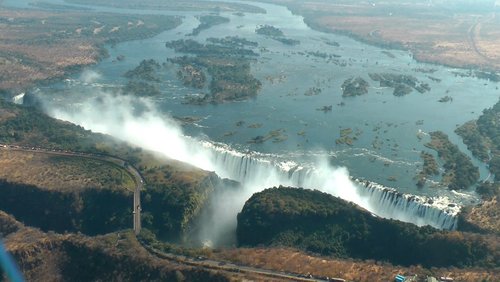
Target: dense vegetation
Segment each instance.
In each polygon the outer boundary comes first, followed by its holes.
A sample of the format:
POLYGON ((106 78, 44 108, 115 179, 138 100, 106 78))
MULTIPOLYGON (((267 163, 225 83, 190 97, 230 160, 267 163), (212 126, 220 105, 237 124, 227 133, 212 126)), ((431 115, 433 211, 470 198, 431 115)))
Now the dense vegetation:
POLYGON ((489 150, 484 136, 478 131, 477 125, 475 121, 469 121, 456 129, 455 132, 463 138, 463 142, 467 145, 467 148, 471 151, 474 156, 484 162, 489 162, 489 150))
MULTIPOLYGON (((59 234, 52 232, 43 232, 35 228, 25 226, 6 213, 0 211, 0 232, 6 247, 17 263, 26 281, 228 281, 225 275, 159 259, 152 256, 140 245, 132 231, 124 231, 91 237, 80 234, 59 234)), ((2 276, 0 276, 0 281, 5 281, 2 276)))
POLYGON ((104 153, 106 149, 96 146, 107 139, 111 141, 112 139, 103 135, 93 133, 79 126, 51 118, 34 108, 23 108, 0 99, 0 143, 40 146, 49 149, 55 149, 92 152, 99 153, 104 153))
POLYGON ((475 184, 479 178, 479 169, 473 165, 469 157, 459 150, 457 146, 449 141, 448 136, 444 133, 440 131, 430 132, 431 142, 426 144, 426 146, 437 151, 439 156, 444 162, 443 166, 445 170, 443 177, 443 183, 450 189, 457 190, 466 189, 475 184))
POLYGON ((258 47, 258 43, 253 41, 250 41, 242 37, 234 36, 227 36, 223 38, 207 38, 207 42, 233 48, 256 47, 258 47))
POLYGON ((255 32, 258 34, 262 35, 267 36, 286 45, 294 46, 300 44, 300 41, 298 40, 287 38, 284 35, 283 31, 273 26, 267 25, 260 25, 262 26, 258 26, 255 32))
POLYGON ((185 86, 201 89, 204 88, 207 79, 205 74, 201 68, 195 65, 190 64, 186 63, 185 65, 180 66, 180 68, 177 73, 178 78, 182 81, 185 86))
POLYGON ((489 140, 489 148, 491 151, 491 159, 489 163, 490 167, 490 171, 495 175, 495 179, 498 181, 500 177, 500 100, 491 108, 484 110, 482 114, 477 121, 477 127, 481 135, 489 140))
POLYGON ((200 22, 200 24, 195 28, 193 30, 189 35, 194 36, 198 35, 201 31, 208 29, 216 25, 219 25, 224 23, 228 23, 230 20, 227 18, 221 16, 215 15, 205 15, 197 17, 200 22))
POLYGON ((432 176, 439 175, 439 167, 433 155, 429 153, 422 151, 420 155, 420 156, 423 161, 423 165, 422 170, 418 173, 416 177, 417 181, 417 187, 422 188, 425 184, 427 179, 432 176))
POLYGON ((161 83, 160 73, 159 73, 162 67, 159 63, 152 59, 148 60, 144 60, 135 68, 126 72, 124 76, 129 79, 128 82, 122 91, 127 94, 131 93, 135 95, 144 97, 147 96, 152 97, 161 95, 160 89, 158 83, 161 83))
MULTIPOLYGON (((208 57, 227 58, 236 57, 242 59, 246 57, 258 56, 258 54, 251 50, 243 47, 235 46, 233 41, 216 41, 216 43, 207 44, 203 44, 198 42, 194 40, 189 39, 187 40, 179 40, 171 41, 166 43, 166 47, 174 49, 176 52, 193 54, 204 57, 208 57)), ((213 38, 211 41, 214 42, 213 38)))
POLYGON ((273 26, 268 25, 264 25, 262 26, 258 26, 256 30, 256 33, 262 35, 273 37, 279 37, 284 36, 284 34, 280 29, 273 26))
MULTIPOLYGON (((493 107, 484 110, 482 114, 477 120, 469 121, 456 129, 456 133, 462 137, 464 142, 475 157, 488 164, 489 169, 492 174, 488 180, 494 182, 484 182, 477 186, 476 191, 485 201, 489 201, 493 199, 493 204, 498 210, 498 199, 500 199, 500 139, 500 100, 493 107), (494 199, 496 196, 496 202, 494 199)), ((498 220, 498 215, 492 217, 492 220, 498 220)))
POLYGON ((32 185, 10 183, 0 179, 0 191, 2 195, 0 199, 0 209, 14 215, 20 220, 29 225, 37 227, 45 231, 55 231, 61 233, 78 231, 90 235, 103 234, 131 227, 132 217, 131 212, 132 194, 125 190, 120 191, 104 189, 89 189, 81 191, 64 190, 54 191, 48 191, 32 185))
POLYGON ((426 267, 437 266, 475 266, 498 267, 500 256, 498 242, 495 238, 463 233, 438 231, 430 227, 418 227, 414 225, 397 221, 378 218, 350 203, 318 191, 281 187, 269 189, 253 195, 246 203, 242 211, 238 216, 237 236, 239 245, 244 246, 268 245, 293 247, 321 254, 334 256, 381 260, 404 265, 420 264, 426 267))
POLYGON ((494 72, 490 72, 480 71, 478 70, 474 73, 477 78, 482 79, 489 80, 493 82, 500 82, 500 75, 494 72))
POLYGON ((389 87, 394 88, 393 96, 402 96, 410 94, 413 90, 417 90, 418 92, 423 93, 430 90, 429 85, 425 83, 419 82, 418 79, 412 76, 407 75, 384 73, 376 74, 378 73, 370 73, 369 75, 372 80, 378 81, 381 87, 389 87))
MULTIPOLYGON (((105 135, 93 133, 78 126, 51 118, 36 109, 23 107, 0 100, 0 144, 11 144, 36 147, 112 155, 120 157, 136 167, 144 177, 146 182, 146 191, 141 193, 143 204, 143 224, 158 234, 160 238, 176 240, 182 237, 189 227, 190 223, 198 214, 219 179, 214 176, 193 168, 186 168, 177 163, 156 160, 149 154, 105 135)), ((49 191, 40 187, 11 183, 0 185, 0 189, 7 189, 0 201, 0 209, 4 208, 21 219, 45 230, 54 230, 62 232, 65 230, 89 233, 101 233, 131 227, 131 214, 132 196, 128 190, 118 191, 109 188, 89 189, 79 192, 69 189, 65 192, 49 191), (14 189, 15 185, 20 185, 24 189, 14 189), (19 201, 26 204, 19 206, 19 201), (47 211, 52 216, 45 216, 47 211)))
POLYGON ((178 173, 180 178, 185 173, 177 171, 173 171, 167 167, 158 167, 146 170, 145 177, 151 179, 157 177, 157 181, 152 182, 148 185, 148 189, 142 193, 143 217, 143 226, 153 231, 161 240, 172 240, 174 241, 186 239, 184 237, 188 232, 193 219, 198 216, 209 196, 215 189, 219 179, 215 174, 210 174, 198 180, 193 181, 187 180, 171 183, 170 174, 178 173), (165 178, 164 180, 159 178, 165 178))
POLYGON ((353 78, 352 76, 351 78, 345 80, 342 85, 341 87, 342 91, 342 96, 345 97, 350 97, 363 95, 368 93, 368 89, 369 85, 367 81, 360 77, 353 78))
POLYGON ((157 72, 159 71, 161 67, 159 63, 152 59, 148 59, 150 60, 144 60, 135 68, 126 72, 124 76, 130 79, 139 79, 154 82, 158 82, 161 80, 160 79, 157 72))
POLYGON ((188 97, 187 102, 194 104, 219 103, 230 101, 244 100, 256 96, 261 87, 261 82, 251 75, 250 57, 258 55, 251 50, 239 46, 246 45, 250 43, 234 39, 227 39, 225 40, 210 40, 218 44, 202 44, 192 40, 179 40, 166 43, 167 47, 173 48, 178 52, 195 54, 195 57, 189 56, 185 56, 171 59, 171 61, 181 66, 178 75, 185 85, 192 86, 196 88, 203 88, 205 83, 205 72, 212 77, 208 87, 211 93, 205 95, 188 97), (237 45, 236 47, 236 42, 241 43, 237 45))

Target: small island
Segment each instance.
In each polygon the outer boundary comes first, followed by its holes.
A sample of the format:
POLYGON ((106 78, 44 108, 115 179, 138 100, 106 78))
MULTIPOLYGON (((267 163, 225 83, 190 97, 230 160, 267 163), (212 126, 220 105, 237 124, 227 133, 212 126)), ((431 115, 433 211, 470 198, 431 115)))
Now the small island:
POLYGON ((195 28, 193 30, 188 36, 194 36, 198 35, 201 31, 206 30, 214 26, 222 24, 227 23, 230 21, 228 18, 216 15, 205 15, 201 16, 196 17, 200 22, 200 24, 195 28))
POLYGON ((500 120, 500 100, 491 108, 484 110, 482 115, 478 119, 477 121, 472 121, 465 124, 457 129, 456 132, 464 138, 464 142, 475 156, 487 163, 488 163, 490 172, 494 175, 494 180, 498 182, 500 179, 500 126, 499 128, 500 120))
POLYGON ((124 86, 123 90, 124 94, 131 94, 142 97, 153 97, 161 95, 160 89, 158 85, 161 81, 160 77, 158 73, 161 69, 161 67, 159 63, 152 59, 148 60, 144 60, 135 68, 126 72, 124 75, 128 80, 127 84, 124 86))
POLYGON ((417 187, 422 188, 425 184, 427 179, 430 177, 439 175, 439 167, 437 162, 433 155, 429 153, 422 151, 420 155, 420 156, 423 161, 423 165, 422 170, 418 173, 416 177, 417 183, 417 187))
POLYGON ((221 40, 211 39, 210 42, 218 42, 216 43, 202 44, 193 40, 179 40, 166 43, 166 46, 173 49, 178 52, 194 54, 196 56, 184 56, 170 59, 170 61, 180 66, 178 76, 184 85, 200 89, 206 87, 207 77, 211 78, 207 85, 210 93, 199 95, 194 95, 186 97, 186 103, 191 104, 202 105, 210 103, 216 104, 233 101, 239 101, 248 99, 257 95, 262 85, 263 84, 251 74, 250 62, 252 57, 259 56, 256 53, 243 47, 251 43, 234 38, 225 38, 221 40))
POLYGON ((184 86, 192 87, 193 88, 202 89, 205 85, 207 79, 205 74, 201 68, 197 66, 192 64, 186 63, 186 64, 181 66, 177 73, 178 77, 183 83, 184 86))
POLYGON ((445 172, 442 181, 449 189, 458 190, 466 189, 475 184, 479 178, 479 172, 478 168, 474 166, 470 158, 465 154, 459 150, 458 146, 450 142, 448 136, 444 133, 440 131, 430 132, 431 139, 430 143, 425 144, 425 146, 438 152, 438 156, 444 161, 444 166, 445 172))
POLYGON ((368 93, 368 89, 369 85, 367 81, 360 77, 352 77, 344 81, 341 87, 342 91, 342 95, 343 97, 347 97, 360 96, 368 93))
POLYGON ((294 46, 300 44, 300 42, 301 41, 292 39, 286 38, 282 30, 273 26, 269 25, 260 25, 262 26, 258 26, 255 32, 260 35, 263 35, 273 39, 282 43, 286 45, 294 46))
POLYGON ((452 97, 447 95, 448 96, 445 96, 439 99, 438 102, 442 103, 451 102, 453 101, 453 98, 452 97))
POLYGON ((251 41, 239 36, 227 36, 223 38, 207 38, 207 42, 214 44, 215 44, 232 48, 256 47, 260 46, 257 42, 251 41))
POLYGON ((274 130, 269 132, 265 135, 260 135, 255 137, 251 139, 248 143, 255 144, 260 144, 265 142, 271 139, 274 140, 271 142, 275 143, 279 143, 287 140, 288 136, 285 134, 285 130, 281 129, 277 129, 279 130, 274 130))
POLYGON ((261 25, 263 26, 258 26, 256 30, 256 33, 260 35, 263 35, 271 37, 280 37, 284 36, 284 34, 280 29, 270 25, 261 25))
POLYGON ((380 87, 387 87, 394 88, 393 96, 404 96, 409 94, 415 90, 420 93, 424 93, 431 90, 430 86, 426 83, 420 82, 416 77, 409 75, 398 74, 384 73, 376 74, 378 73, 370 73, 369 75, 372 80, 379 82, 380 87))

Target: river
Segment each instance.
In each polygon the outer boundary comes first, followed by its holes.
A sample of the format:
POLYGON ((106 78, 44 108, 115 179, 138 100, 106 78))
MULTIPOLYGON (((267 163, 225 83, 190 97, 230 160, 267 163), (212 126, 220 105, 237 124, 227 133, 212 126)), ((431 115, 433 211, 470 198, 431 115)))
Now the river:
MULTIPOLYGON (((239 36, 260 44, 255 50, 261 55, 252 64, 252 74, 264 84, 257 98, 241 102, 199 106, 183 104, 185 95, 200 93, 200 90, 185 87, 177 79, 175 66, 170 65, 164 76, 161 91, 164 95, 152 102, 163 112, 173 116, 198 116, 202 118, 197 124, 183 126, 184 134, 222 144, 238 152, 254 152, 271 159, 288 160, 302 164, 314 163, 317 158, 326 159, 331 166, 346 167, 352 176, 392 187, 403 193, 427 196, 446 196, 459 203, 467 203, 476 198, 471 190, 460 195, 441 188, 432 187, 416 188, 414 177, 422 166, 420 151, 432 152, 423 145, 430 140, 426 133, 439 129, 449 135, 451 141, 472 157, 460 138, 454 132, 457 126, 478 117, 484 109, 492 106, 499 98, 498 84, 468 76, 467 70, 416 62, 408 51, 382 49, 359 42, 345 36, 320 32, 310 29, 300 16, 292 14, 287 8, 276 5, 243 1, 265 9, 268 13, 238 15, 231 13, 219 13, 231 21, 203 31, 197 36, 187 36, 198 24, 197 16, 209 12, 184 12, 153 10, 135 10, 93 6, 75 5, 102 12, 179 15, 183 16, 183 23, 175 29, 164 32, 152 38, 121 43, 108 47, 110 56, 98 64, 87 68, 81 73, 70 76, 64 81, 40 88, 44 99, 53 107, 73 112, 86 101, 103 93, 107 89, 115 89, 127 83, 122 74, 137 66, 142 59, 154 59, 160 62, 181 55, 165 47, 165 42, 178 39, 189 38, 202 42, 211 37, 239 36), (404 97, 393 97, 392 89, 378 87, 378 83, 370 79, 369 73, 409 74, 430 85, 431 91, 422 94, 416 91, 404 97), (357 97, 343 98, 341 88, 343 81, 354 76, 360 76, 370 83, 368 94, 357 97), (255 33, 256 26, 265 24, 281 28, 286 37, 301 41, 298 46, 289 46, 255 33), (281 142, 268 141, 262 144, 249 144, 250 139, 280 129, 288 138, 281 142), (358 136, 352 146, 335 144, 341 129, 351 128, 358 136), (332 54, 339 58, 337 62, 306 54, 315 51, 332 54), (308 96, 303 94, 312 87, 322 88, 320 95, 308 96), (453 96, 453 102, 439 103, 439 99, 446 95, 453 96), (323 112, 316 109, 332 105, 332 112, 323 112), (90 81, 85 77, 95 73, 99 74, 90 81), (124 56, 126 60, 116 61, 117 56, 124 56), (420 70, 432 70, 428 74, 420 70), (243 126, 235 125, 242 120, 243 126)), ((29 0, 5 0, 3 5, 30 9, 29 0)), ((480 168, 482 179, 489 176, 484 164, 473 158, 474 164, 480 168)), ((55 4, 63 4, 62 0, 49 0, 55 4)))

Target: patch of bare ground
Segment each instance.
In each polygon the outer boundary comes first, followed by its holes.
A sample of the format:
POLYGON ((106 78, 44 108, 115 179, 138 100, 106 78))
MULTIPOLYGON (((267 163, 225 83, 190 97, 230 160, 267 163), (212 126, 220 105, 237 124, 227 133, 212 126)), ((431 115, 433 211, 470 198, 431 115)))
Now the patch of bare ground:
POLYGON ((300 273, 305 275, 309 273, 317 277, 335 277, 345 279, 349 281, 392 281, 397 274, 413 275, 416 274, 420 277, 433 276, 438 277, 443 276, 452 277, 457 281, 493 281, 500 276, 500 270, 496 269, 476 269, 438 268, 426 269, 419 266, 403 267, 377 261, 361 261, 349 259, 337 259, 312 255, 292 249, 276 248, 240 248, 224 250, 213 254, 218 258, 246 265, 279 271, 300 273))

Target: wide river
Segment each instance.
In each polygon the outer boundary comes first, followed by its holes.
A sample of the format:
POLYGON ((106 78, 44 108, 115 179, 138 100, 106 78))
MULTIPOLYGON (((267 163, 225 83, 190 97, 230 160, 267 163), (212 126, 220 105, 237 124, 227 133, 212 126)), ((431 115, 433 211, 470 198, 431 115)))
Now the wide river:
MULTIPOLYGON (((450 135, 450 140, 471 156, 459 137, 454 132, 457 126, 478 117, 484 109, 492 106, 499 98, 498 84, 468 76, 469 71, 417 62, 408 51, 386 50, 359 42, 344 36, 320 32, 310 29, 300 16, 294 15, 285 7, 263 3, 245 2, 263 8, 268 13, 237 15, 230 13, 219 13, 231 21, 201 32, 198 36, 187 36, 199 23, 196 17, 209 12, 185 12, 134 10, 87 6, 97 11, 119 13, 183 15, 183 24, 149 39, 127 42, 108 47, 110 57, 63 82, 41 88, 41 93, 54 105, 68 109, 76 107, 91 97, 102 94, 102 89, 122 86, 127 82, 123 75, 126 71, 135 68, 142 59, 154 59, 162 63, 173 57, 183 55, 165 47, 165 42, 178 39, 189 38, 202 42, 211 37, 239 36, 258 43, 259 47, 253 50, 261 55, 252 64, 252 74, 264 84, 257 98, 242 102, 200 106, 182 104, 184 95, 200 93, 199 89, 185 88, 177 78, 175 66, 170 65, 162 83, 162 98, 154 101, 160 110, 173 116, 195 116, 203 118, 194 125, 184 125, 185 134, 226 144, 239 151, 250 150, 300 162, 307 162, 319 156, 327 157, 332 165, 347 167, 353 176, 366 179, 392 187, 406 193, 421 195, 457 195, 431 185, 420 190, 416 188, 414 177, 422 166, 420 155, 421 150, 432 152, 423 145, 430 140, 426 132, 441 130, 450 135), (378 87, 378 83, 370 79, 369 73, 407 74, 416 77, 419 81, 429 84, 431 91, 422 94, 416 91, 404 97, 394 97, 391 89, 378 87), (341 84, 352 76, 360 76, 370 83, 368 94, 358 97, 342 98, 341 84), (281 29, 288 38, 299 40, 299 45, 289 46, 255 33, 256 26, 265 24, 272 25, 281 29), (268 141, 262 144, 252 144, 247 142, 258 135, 265 135, 274 130, 280 130, 287 139, 280 142, 268 141), (357 137, 352 146, 335 144, 341 130, 351 128, 357 137), (316 51, 335 55, 337 62, 307 54, 316 51), (312 87, 322 88, 321 94, 310 96, 304 95, 312 87), (440 103, 439 99, 447 95, 453 97, 452 102, 440 103), (316 109, 331 105, 333 111, 325 112, 316 109), (125 60, 117 61, 116 56, 124 56, 125 60), (237 126, 238 121, 244 121, 243 125, 237 126), (89 80, 92 73, 99 74, 89 80)), ((3 5, 24 8, 31 8, 28 0, 6 0, 3 5)), ((474 164, 480 167, 482 179, 488 175, 485 165, 474 159, 474 164)), ((46 1, 61 4, 60 0, 46 1)))

